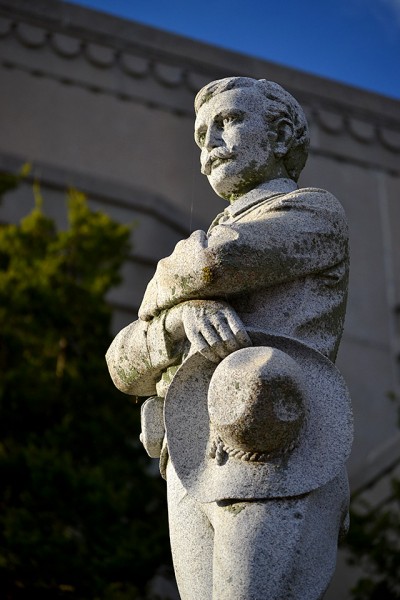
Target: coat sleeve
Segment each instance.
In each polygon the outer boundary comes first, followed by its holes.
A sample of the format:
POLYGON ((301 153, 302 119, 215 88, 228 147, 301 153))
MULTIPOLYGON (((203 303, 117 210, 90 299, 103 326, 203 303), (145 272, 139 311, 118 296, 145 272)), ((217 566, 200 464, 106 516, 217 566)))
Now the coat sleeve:
POLYGON ((189 299, 223 299, 229 302, 229 297, 246 293, 322 272, 346 260, 348 252, 348 230, 343 210, 336 198, 324 190, 308 191, 300 190, 284 197, 267 210, 261 205, 254 209, 244 218, 230 224, 216 225, 207 237, 203 231, 194 232, 188 239, 178 243, 173 253, 158 264, 156 273, 150 285, 153 292, 151 302, 147 302, 146 294, 139 313, 141 319, 150 319, 160 311, 189 299))
POLYGON ((165 314, 153 319, 150 323, 141 320, 135 321, 120 331, 111 344, 106 354, 106 360, 112 380, 118 389, 127 394, 138 396, 150 396, 156 394, 156 385, 164 370, 176 362, 177 358, 174 346, 171 342, 164 326, 165 314))

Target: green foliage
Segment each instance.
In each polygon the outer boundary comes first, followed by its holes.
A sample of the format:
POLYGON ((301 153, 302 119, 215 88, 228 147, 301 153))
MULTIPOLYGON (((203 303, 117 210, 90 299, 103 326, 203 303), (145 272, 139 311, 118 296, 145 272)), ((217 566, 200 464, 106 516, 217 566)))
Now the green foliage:
POLYGON ((362 568, 363 574, 352 591, 353 600, 400 600, 400 481, 393 476, 391 483, 391 493, 384 503, 374 506, 358 498, 354 500, 351 512, 351 525, 346 544, 350 552, 349 563, 362 568))
POLYGON ((148 465, 138 441, 138 410, 129 399, 116 391, 108 374, 103 356, 110 342, 110 310, 104 299, 106 292, 120 281, 118 271, 128 252, 129 228, 113 222, 106 214, 89 211, 83 195, 72 189, 68 195, 69 230, 58 232, 52 220, 43 215, 39 191, 36 186, 36 208, 18 225, 5 225, 0 228, 0 502, 0 598, 54 598, 124 600, 144 597, 146 585, 160 565, 169 562, 163 482, 159 478, 147 475, 148 465))
POLYGON ((20 181, 28 176, 31 170, 31 163, 25 163, 17 174, 11 173, 0 173, 0 198, 7 192, 14 189, 18 187, 20 181))
POLYGON ((350 532, 347 544, 352 554, 350 564, 361 566, 364 573, 352 591, 352 597, 356 600, 400 600, 400 482, 394 479, 392 483, 393 495, 391 502, 378 508, 367 507, 352 510, 350 532))

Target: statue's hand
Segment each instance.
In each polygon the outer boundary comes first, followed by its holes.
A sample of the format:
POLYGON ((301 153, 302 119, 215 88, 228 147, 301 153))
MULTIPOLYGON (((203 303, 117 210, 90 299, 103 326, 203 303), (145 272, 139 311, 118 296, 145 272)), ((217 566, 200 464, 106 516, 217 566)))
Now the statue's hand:
POLYGON ((148 284, 138 313, 139 318, 144 321, 149 321, 158 314, 157 307, 157 282, 155 277, 153 277, 148 284))
POLYGON ((195 300, 182 303, 182 322, 186 336, 191 345, 190 354, 200 352, 205 358, 217 364, 224 358, 235 351, 252 344, 243 324, 234 310, 226 302, 207 300, 195 300))

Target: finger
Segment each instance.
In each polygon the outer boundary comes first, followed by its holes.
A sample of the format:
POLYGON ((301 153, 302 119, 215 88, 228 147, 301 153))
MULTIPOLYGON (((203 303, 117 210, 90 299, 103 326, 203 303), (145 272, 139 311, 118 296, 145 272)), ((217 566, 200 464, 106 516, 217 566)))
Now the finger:
POLYGON ((212 324, 217 331, 220 339, 224 341, 227 347, 232 351, 236 350, 244 346, 250 345, 251 341, 241 321, 237 316, 234 311, 227 311, 225 310, 214 314, 212 318, 210 319, 212 324))
POLYGON ((216 364, 220 363, 223 358, 218 354, 213 351, 214 350, 208 347, 206 347, 201 350, 199 350, 200 354, 205 357, 205 358, 211 362, 216 364))
POLYGON ((233 352, 245 346, 249 346, 249 339, 245 330, 240 320, 233 318, 232 323, 232 329, 227 317, 226 310, 221 310, 210 313, 203 313, 197 316, 197 322, 203 336, 214 353, 222 359, 226 357, 233 352))
POLYGON ((228 322, 230 328, 236 340, 240 347, 247 347, 252 345, 251 340, 242 322, 237 315, 233 312, 228 312, 225 316, 228 322))
MULTIPOLYGON (((197 321, 200 332, 208 346, 209 350, 207 351, 209 356, 214 356, 218 361, 226 357, 230 352, 225 346, 225 341, 222 337, 218 319, 215 319, 213 314, 209 316, 203 314, 198 317, 197 321)), ((224 328, 228 328, 226 324, 224 328)))
POLYGON ((201 333, 197 333, 197 342, 191 348, 191 354, 193 348, 193 352, 198 352, 208 360, 214 363, 218 364, 222 358, 219 354, 215 352, 215 347, 211 348, 203 337, 201 333))
POLYGON ((214 324, 214 320, 213 315, 202 314, 197 317, 196 321, 198 329, 209 346, 211 347, 217 344, 221 341, 220 333, 214 324))
POLYGON ((207 344, 200 332, 198 328, 192 320, 188 321, 186 320, 184 323, 184 327, 186 336, 191 345, 197 348, 202 348, 203 346, 207 346, 207 344))
POLYGON ((216 353, 222 358, 223 358, 242 347, 236 339, 235 335, 232 331, 224 314, 222 313, 215 313, 210 319, 211 323, 210 324, 216 333, 218 341, 213 348, 216 353))
POLYGON ((224 346, 226 350, 226 355, 228 355, 238 350, 243 347, 241 343, 239 343, 235 336, 231 333, 229 338, 224 340, 224 346))
POLYGON ((218 340, 225 342, 231 340, 234 335, 223 311, 218 311, 208 316, 208 320, 210 325, 216 333, 218 340))
POLYGON ((185 322, 185 331, 187 338, 191 345, 190 350, 190 354, 198 352, 206 358, 212 362, 216 363, 220 362, 221 358, 210 346, 209 342, 205 338, 199 326, 198 319, 190 319, 185 322))
POLYGON ((214 312, 210 313, 202 312, 196 319, 198 327, 209 347, 215 356, 219 356, 222 359, 229 355, 233 351, 238 348, 233 335, 229 327, 227 322, 222 313, 214 312))

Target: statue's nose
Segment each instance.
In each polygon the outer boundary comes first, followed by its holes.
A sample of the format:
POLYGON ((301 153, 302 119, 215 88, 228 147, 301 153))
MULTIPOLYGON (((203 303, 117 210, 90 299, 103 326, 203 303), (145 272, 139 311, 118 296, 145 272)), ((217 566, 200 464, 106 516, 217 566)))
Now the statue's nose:
POLYGON ((219 128, 215 124, 211 124, 208 128, 205 137, 204 146, 207 150, 211 150, 216 147, 220 146, 222 142, 221 132, 219 128))

